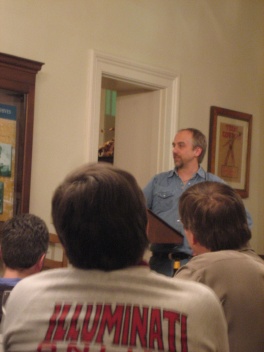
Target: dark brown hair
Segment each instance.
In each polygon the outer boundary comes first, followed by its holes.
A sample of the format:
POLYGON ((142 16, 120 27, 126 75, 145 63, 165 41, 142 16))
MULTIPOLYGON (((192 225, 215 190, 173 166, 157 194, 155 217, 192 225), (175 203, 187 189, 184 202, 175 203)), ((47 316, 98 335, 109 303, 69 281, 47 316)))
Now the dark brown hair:
POLYGON ((42 219, 32 214, 20 214, 22 215, 17 215, 5 222, 1 230, 1 249, 3 261, 7 267, 18 270, 21 269, 26 269, 32 267, 39 260, 41 256, 47 252, 49 240, 49 233, 46 225, 42 219))
POLYGON ((70 261, 75 267, 89 269, 113 270, 137 264, 142 258, 148 243, 146 234, 147 216, 144 196, 134 177, 130 173, 105 163, 86 164, 69 175, 55 191, 52 202, 52 216, 56 230, 70 261))
POLYGON ((239 249, 248 242, 251 237, 251 232, 248 226, 247 221, 246 211, 241 198, 236 191, 226 184, 217 182, 201 182, 190 187, 181 196, 179 204, 179 212, 184 228, 191 231, 199 243, 212 251, 232 249, 239 249))

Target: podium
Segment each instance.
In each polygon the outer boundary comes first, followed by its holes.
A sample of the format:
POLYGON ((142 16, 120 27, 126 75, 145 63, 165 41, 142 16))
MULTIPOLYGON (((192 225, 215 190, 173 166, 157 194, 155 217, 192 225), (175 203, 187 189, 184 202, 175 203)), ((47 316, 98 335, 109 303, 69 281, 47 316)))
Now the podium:
POLYGON ((183 242, 183 235, 171 226, 158 216, 149 209, 147 209, 148 218, 148 222, 147 235, 150 243, 153 244, 163 244, 167 243, 181 245, 183 242))

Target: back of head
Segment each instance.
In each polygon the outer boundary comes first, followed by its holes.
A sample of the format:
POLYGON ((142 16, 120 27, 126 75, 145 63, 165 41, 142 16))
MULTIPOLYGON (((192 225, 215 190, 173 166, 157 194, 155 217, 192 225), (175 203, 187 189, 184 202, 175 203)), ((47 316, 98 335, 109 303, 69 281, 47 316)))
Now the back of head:
POLYGON ((209 250, 214 251, 232 249, 238 249, 245 245, 251 237, 251 233, 247 223, 247 218, 245 209, 242 200, 235 190, 226 184, 215 182, 201 182, 187 189, 180 198, 179 209, 181 220, 185 229, 190 230, 195 236, 198 242, 209 250))
POLYGON ((30 268, 37 263, 41 256, 47 252, 49 240, 49 233, 46 224, 38 217, 32 214, 21 214, 23 215, 18 215, 5 222, 1 230, 1 248, 3 263, 9 268, 16 270, 21 270, 30 268))
POLYGON ((75 267, 87 269, 114 270, 137 264, 140 262, 148 244, 146 233, 147 217, 144 196, 135 179, 132 175, 109 164, 98 163, 85 165, 70 174, 55 191, 52 202, 52 210, 53 222, 59 237, 65 249, 69 260, 75 267))

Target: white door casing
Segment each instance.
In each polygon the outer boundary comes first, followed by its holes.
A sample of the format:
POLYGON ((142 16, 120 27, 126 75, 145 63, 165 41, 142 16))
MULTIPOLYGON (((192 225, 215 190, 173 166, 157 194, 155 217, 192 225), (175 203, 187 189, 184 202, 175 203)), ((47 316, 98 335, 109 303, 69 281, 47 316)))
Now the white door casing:
MULTIPOLYGON (((90 57, 87 107, 87 121, 88 135, 86 149, 87 147, 87 161, 92 162, 97 161, 98 151, 100 115, 101 87, 102 77, 105 77, 133 84, 155 91, 155 100, 158 96, 157 115, 157 119, 154 126, 158 126, 157 141, 155 141, 157 148, 157 153, 156 164, 154 168, 156 173, 173 168, 173 161, 171 153, 171 143, 178 128, 179 94, 179 76, 172 72, 166 71, 162 69, 150 67, 147 65, 139 64, 126 59, 116 57, 93 50, 90 50, 90 57)), ((147 152, 151 153, 151 146, 147 152)), ((122 165, 117 166, 122 167, 122 165)))

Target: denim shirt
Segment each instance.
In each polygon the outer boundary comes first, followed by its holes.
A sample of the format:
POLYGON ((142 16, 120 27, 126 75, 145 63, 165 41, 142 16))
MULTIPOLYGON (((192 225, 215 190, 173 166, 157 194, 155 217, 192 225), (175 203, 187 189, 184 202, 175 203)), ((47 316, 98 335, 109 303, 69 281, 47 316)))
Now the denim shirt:
MULTIPOLYGON (((179 220, 179 199, 183 192, 191 186, 200 182, 211 181, 225 183, 225 181, 213 174, 204 171, 204 169, 200 166, 198 170, 186 184, 184 184, 178 174, 176 169, 158 174, 153 177, 143 190, 147 203, 147 207, 160 217, 170 225, 184 235, 183 245, 177 246, 172 246, 171 252, 183 252, 191 255, 192 251, 185 236, 182 224, 179 220)), ((154 244, 150 249, 160 251, 166 250, 167 245, 159 244, 154 244)), ((250 227, 252 223, 250 214, 247 211, 248 223, 250 227)))

